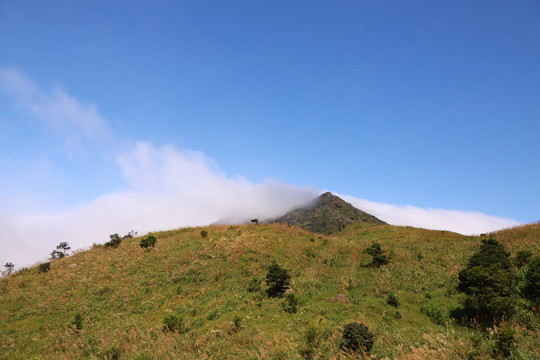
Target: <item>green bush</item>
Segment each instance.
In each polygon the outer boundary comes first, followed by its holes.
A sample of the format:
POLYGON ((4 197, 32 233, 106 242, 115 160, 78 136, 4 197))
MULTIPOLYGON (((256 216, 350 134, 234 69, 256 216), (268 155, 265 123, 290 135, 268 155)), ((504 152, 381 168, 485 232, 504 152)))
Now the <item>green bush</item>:
POLYGON ((83 318, 81 314, 79 313, 77 313, 74 317, 73 321, 71 323, 77 330, 81 330, 83 326, 83 318))
POLYGON ((140 241, 140 246, 141 248, 145 248, 154 247, 156 243, 156 237, 152 236, 148 236, 140 241))
POLYGON ((187 330, 181 318, 175 315, 166 315, 163 319, 163 330, 166 331, 174 332, 179 333, 183 333, 187 330))
POLYGON ((285 287, 289 284, 290 276, 287 271, 288 270, 281 268, 275 261, 269 266, 269 271, 266 276, 266 283, 269 287, 266 292, 271 297, 280 297, 285 291, 285 287))
POLYGON ((436 305, 432 304, 426 304, 421 307, 420 310, 421 313, 427 316, 436 324, 441 325, 445 325, 446 320, 447 316, 445 312, 437 307, 436 305))
POLYGON ((529 263, 533 254, 532 251, 528 250, 521 250, 516 253, 516 256, 513 261, 514 265, 515 265, 519 268, 523 267, 529 263))
POLYGON ((247 289, 248 292, 256 292, 260 290, 260 280, 256 278, 252 278, 249 283, 247 289))
POLYGON ((537 256, 530 262, 526 270, 525 277, 524 287, 522 292, 525 297, 535 303, 536 305, 540 303, 540 256, 537 256))
POLYGON ((208 236, 208 232, 206 230, 202 230, 200 233, 200 234, 202 238, 206 238, 208 236))
POLYGON ((514 334, 515 336, 514 330, 510 327, 506 327, 498 330, 494 335, 495 346, 494 350, 495 354, 499 355, 505 358, 511 357, 513 350, 514 352, 516 348, 516 344, 514 334))
POLYGON ((110 236, 110 241, 106 242, 105 245, 106 248, 117 248, 120 244, 122 242, 122 238, 116 233, 111 235, 110 236))
POLYGON ((318 333, 317 328, 313 326, 309 326, 304 334, 304 339, 305 343, 300 347, 299 352, 302 357, 306 359, 311 360, 315 358, 315 353, 320 340, 318 333))
POLYGON ((459 281, 458 290, 464 292, 467 296, 464 303, 465 314, 485 321, 497 321, 505 317, 511 317, 515 309, 517 298, 517 288, 519 279, 509 260, 509 253, 506 252, 503 245, 499 244, 495 239, 491 238, 487 240, 483 240, 479 251, 470 257, 467 267, 459 272, 459 281))
POLYGON ((298 300, 293 293, 289 293, 285 295, 285 299, 283 303, 282 301, 282 306, 283 310, 289 313, 296 313, 297 311, 298 300))
POLYGON ((372 261, 370 265, 374 267, 380 267, 387 264, 389 260, 389 256, 385 255, 379 243, 373 243, 370 247, 364 250, 364 253, 367 253, 372 256, 372 261))
POLYGON ((365 325, 355 322, 345 325, 343 332, 341 347, 344 349, 355 351, 361 351, 365 353, 370 352, 374 342, 374 336, 365 325))
POLYGON ((100 359, 107 360, 119 360, 121 355, 121 349, 117 347, 113 346, 104 351, 100 357, 100 359))
POLYGON ((399 307, 399 300, 397 296, 395 294, 391 293, 390 295, 389 293, 387 300, 386 299, 387 304, 395 307, 399 307))
POLYGON ((50 269, 50 262, 46 262, 39 265, 39 272, 45 273, 49 271, 50 269))

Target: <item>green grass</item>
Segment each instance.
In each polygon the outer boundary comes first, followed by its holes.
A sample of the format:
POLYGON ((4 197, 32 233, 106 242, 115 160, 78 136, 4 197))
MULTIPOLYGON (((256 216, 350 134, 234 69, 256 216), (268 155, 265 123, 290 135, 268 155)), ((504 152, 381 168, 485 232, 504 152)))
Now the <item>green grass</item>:
MULTIPOLYGON (((489 331, 456 324, 446 315, 462 301, 463 295, 456 292, 457 275, 480 245, 480 238, 463 236, 454 233, 384 225, 376 226, 364 224, 350 225, 335 235, 321 236, 296 227, 273 225, 217 226, 184 229, 150 234, 158 238, 155 248, 148 250, 139 248, 141 238, 125 239, 117 249, 100 246, 51 262, 50 272, 40 274, 37 267, 23 270, 0 280, 0 359, 218 359, 287 359, 302 358, 300 354, 307 345, 306 332, 314 328, 317 341, 310 343, 314 359, 341 359, 352 358, 339 349, 343 326, 350 321, 363 322, 375 335, 375 343, 371 353, 376 359, 490 359, 495 341, 489 331), (264 280, 269 266, 274 260, 291 274, 291 290, 299 300, 297 313, 284 312, 282 300, 266 297, 264 280), (390 263, 380 268, 367 267, 372 258, 362 251, 376 241, 391 255, 390 263), (178 332, 163 331, 163 319, 169 314, 181 319, 188 331, 178 332), (444 314, 444 323, 434 320, 425 309, 436 309, 444 314), (247 288, 253 278, 261 280, 261 289, 250 293, 247 288), (399 308, 388 305, 386 301, 391 292, 399 298, 399 308), (74 324, 76 314, 82 315, 82 327, 78 330, 74 324), (350 302, 331 301, 339 294, 345 295, 350 302), (200 236, 201 229, 209 232, 205 239, 200 236)), ((515 328, 518 348, 517 359, 540 359, 539 315, 522 308, 520 317, 508 325, 515 328)), ((524 248, 539 254, 540 224, 498 232, 495 237, 513 253, 524 248)))

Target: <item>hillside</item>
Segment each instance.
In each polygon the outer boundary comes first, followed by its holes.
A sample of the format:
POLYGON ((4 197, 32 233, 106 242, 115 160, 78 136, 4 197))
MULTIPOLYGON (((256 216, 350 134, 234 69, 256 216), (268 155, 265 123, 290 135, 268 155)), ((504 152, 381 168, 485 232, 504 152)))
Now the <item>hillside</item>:
MULTIPOLYGON (((158 239, 154 249, 144 250, 139 246, 140 238, 126 239, 116 248, 106 248, 100 245, 51 262, 50 272, 40 273, 37 266, 19 271, 0 280, 0 359, 293 359, 297 358, 332 359, 350 358, 339 347, 344 324, 353 321, 363 322, 375 335, 375 343, 371 352, 374 358, 415 359, 489 359, 494 345, 493 335, 452 322, 447 313, 459 305, 464 297, 456 291, 457 274, 480 244, 480 239, 447 232, 354 223, 332 236, 319 236, 299 228, 280 224, 189 228, 152 234, 158 239), (299 301, 297 313, 284 312, 284 300, 266 296, 264 279, 273 260, 291 274, 291 290, 299 301), (367 267, 371 257, 362 251, 376 240, 392 257, 389 264, 380 268, 367 267), (164 331, 164 317, 172 315, 182 320, 185 333, 164 331), (391 293, 398 297, 399 308, 388 305, 386 300, 391 293), (207 237, 200 236, 203 230, 209 232, 207 237), (76 328, 78 313, 81 329, 76 328)), ((521 359, 540 359, 538 316, 523 309, 521 316, 529 322, 517 323, 517 343, 521 359)), ((536 240, 522 243, 508 232, 501 239, 512 253, 524 248, 540 253, 540 230, 536 227, 525 232, 536 240)))
POLYGON ((387 224, 376 217, 356 208, 330 192, 326 192, 315 199, 311 205, 303 208, 293 210, 286 214, 275 220, 275 222, 299 226, 309 231, 327 235, 341 230, 347 225, 354 222, 360 222, 368 224, 381 225, 387 224))

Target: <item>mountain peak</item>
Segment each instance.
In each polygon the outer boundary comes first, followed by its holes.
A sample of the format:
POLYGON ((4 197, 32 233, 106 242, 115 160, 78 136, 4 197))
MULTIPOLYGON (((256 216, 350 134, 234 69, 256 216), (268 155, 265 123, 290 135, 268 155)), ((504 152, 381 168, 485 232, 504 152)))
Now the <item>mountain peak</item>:
POLYGON ((386 223, 372 215, 356 208, 339 197, 329 192, 325 192, 315 199, 312 204, 292 211, 275 220, 276 222, 299 226, 313 232, 325 234, 329 234, 343 229, 348 223, 357 222, 368 223, 382 225, 386 223))

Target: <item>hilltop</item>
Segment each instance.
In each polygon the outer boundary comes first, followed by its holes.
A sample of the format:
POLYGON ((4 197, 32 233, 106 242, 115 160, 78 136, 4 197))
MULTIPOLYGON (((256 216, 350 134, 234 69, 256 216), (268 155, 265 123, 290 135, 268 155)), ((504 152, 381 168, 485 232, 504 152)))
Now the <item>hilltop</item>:
POLYGON ((356 208, 354 206, 329 192, 326 192, 318 197, 308 206, 291 211, 275 220, 278 223, 283 223, 291 225, 297 225, 309 231, 327 235, 344 229, 346 225, 357 222, 376 225, 386 225, 386 223, 372 215, 356 208))
MULTIPOLYGON (((462 302, 464 296, 456 291, 457 275, 480 245, 481 238, 447 232, 353 222, 333 235, 321 236, 295 226, 277 224, 188 228, 151 234, 157 239, 155 248, 144 250, 139 245, 141 238, 125 239, 116 249, 100 245, 51 262, 49 271, 43 274, 35 266, 0 279, 0 359, 209 359, 350 359, 339 347, 344 324, 353 321, 364 323, 376 336, 371 354, 377 359, 490 359, 495 342, 493 335, 454 322, 447 314, 462 302), (298 301, 298 312, 286 312, 285 300, 266 296, 264 279, 273 260, 291 274, 290 290, 298 301), (376 241, 392 259, 382 268, 369 268, 370 256, 363 251, 376 241), (180 319, 182 332, 163 331, 166 317, 180 319), (387 303, 390 294, 399 299, 399 308, 387 303)), ((538 315, 522 309, 516 340, 521 359, 540 358, 538 315)), ((525 248, 539 254, 540 226, 530 226, 496 233, 512 254, 525 248)))

